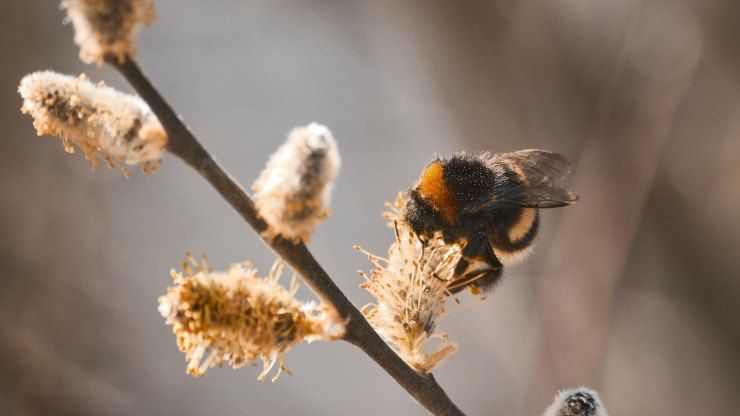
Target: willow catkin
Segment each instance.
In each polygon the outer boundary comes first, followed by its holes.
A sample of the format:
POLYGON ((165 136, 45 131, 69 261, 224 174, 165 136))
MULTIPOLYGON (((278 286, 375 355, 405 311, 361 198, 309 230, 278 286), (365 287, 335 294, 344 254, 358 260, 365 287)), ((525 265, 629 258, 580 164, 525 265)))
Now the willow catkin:
POLYGON ((151 24, 156 18, 152 1, 148 0, 65 0, 60 4, 67 12, 67 19, 72 22, 75 32, 74 40, 80 47, 80 59, 87 63, 96 63, 101 66, 106 55, 114 56, 121 63, 127 56, 136 57, 134 45, 138 31, 142 26, 151 24))
POLYGON ((543 416, 608 416, 606 410, 601 402, 597 392, 586 387, 581 387, 560 392, 556 395, 552 403, 544 412, 543 416))
POLYGON ((390 246, 388 260, 366 252, 370 260, 375 266, 369 277, 365 273, 359 272, 366 280, 361 286, 375 298, 375 302, 364 308, 363 312, 370 323, 383 338, 391 344, 405 361, 419 371, 427 372, 437 366, 449 355, 457 349, 457 343, 451 342, 431 353, 426 352, 425 347, 428 340, 435 336, 435 329, 438 321, 445 309, 445 297, 448 285, 452 282, 454 265, 459 258, 459 248, 444 244, 438 237, 428 241, 425 246, 405 223, 396 221, 397 240, 390 246))
POLYGON ((258 377, 261 381, 278 361, 279 370, 274 382, 284 368, 282 358, 284 353, 298 343, 319 340, 333 341, 342 337, 345 330, 344 322, 338 319, 332 307, 300 302, 294 299, 297 286, 289 290, 278 283, 283 267, 277 262, 266 277, 258 277, 258 271, 248 263, 233 264, 226 272, 215 272, 207 268, 204 261, 202 266, 185 263, 183 272, 171 271, 175 285, 169 288, 166 295, 159 297, 159 311, 173 327, 179 349, 186 354, 187 372, 196 377, 201 375, 209 368, 227 362, 235 369, 259 359, 263 364, 263 370, 258 377))
POLYGON ((123 169, 124 164, 139 165, 145 173, 154 172, 163 155, 167 141, 167 135, 156 117, 141 98, 119 92, 102 84, 92 84, 84 75, 73 77, 49 71, 40 71, 25 76, 20 83, 19 92, 23 100, 22 112, 32 116, 38 135, 51 135, 61 137, 67 152, 73 153, 75 144, 95 166, 103 159, 111 167, 118 165, 123 169))
POLYGON ((332 188, 339 171, 340 159, 335 140, 327 127, 316 123, 303 127, 295 128, 289 135, 285 143, 271 156, 259 177, 252 186, 260 216, 265 219, 269 226, 264 234, 268 239, 279 235, 294 242, 301 241, 307 242, 315 226, 330 214, 329 205, 332 188))

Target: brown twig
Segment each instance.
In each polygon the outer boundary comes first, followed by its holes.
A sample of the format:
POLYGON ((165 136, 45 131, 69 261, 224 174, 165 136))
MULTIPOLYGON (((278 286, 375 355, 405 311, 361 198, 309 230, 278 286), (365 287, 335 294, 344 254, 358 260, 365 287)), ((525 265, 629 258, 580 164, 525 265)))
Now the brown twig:
MULTIPOLYGON (((339 289, 303 243, 295 244, 278 236, 271 240, 261 239, 265 244, 288 263, 303 279, 321 300, 334 306, 340 315, 348 321, 347 331, 344 340, 358 346, 400 384, 408 393, 431 413, 437 415, 463 415, 430 373, 418 373, 404 362, 376 333, 361 313, 339 289)), ((241 186, 224 171, 193 135, 140 69, 132 58, 121 62, 112 58, 105 60, 118 70, 148 104, 157 116, 167 132, 169 137, 168 150, 198 171, 232 206, 253 229, 259 235, 267 228, 267 224, 259 217, 254 203, 241 186)))

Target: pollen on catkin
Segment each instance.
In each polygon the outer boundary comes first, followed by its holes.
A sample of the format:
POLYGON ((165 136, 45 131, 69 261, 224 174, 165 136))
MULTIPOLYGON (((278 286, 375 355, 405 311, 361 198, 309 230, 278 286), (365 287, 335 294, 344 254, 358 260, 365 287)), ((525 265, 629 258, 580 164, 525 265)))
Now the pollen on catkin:
POLYGON ((204 258, 201 266, 190 258, 190 263, 183 263, 183 272, 171 271, 175 285, 167 289, 167 293, 159 298, 159 311, 173 327, 179 349, 186 354, 187 373, 199 377, 208 369, 226 362, 236 369, 259 359, 263 364, 263 370, 257 378, 262 381, 275 364, 279 363, 278 371, 271 381, 275 381, 284 369, 283 354, 298 343, 319 340, 333 341, 343 337, 345 329, 344 321, 338 319, 334 309, 328 306, 301 302, 294 299, 297 285, 288 290, 277 282, 283 272, 283 265, 277 261, 266 277, 258 277, 258 271, 249 263, 234 264, 225 272, 214 272, 208 268, 204 258))
POLYGON ((543 416, 608 416, 606 410, 600 400, 597 392, 586 387, 581 387, 573 389, 567 390, 558 393, 555 397, 551 405, 544 412, 543 416))
POLYGON ((51 135, 61 137, 67 152, 74 153, 73 143, 82 150, 86 158, 92 161, 94 169, 102 159, 112 168, 118 166, 130 177, 123 164, 138 165, 147 174, 154 172, 164 153, 168 137, 159 121, 146 104, 138 97, 119 92, 100 83, 96 85, 90 82, 86 76, 73 77, 49 71, 42 71, 27 75, 22 79, 18 90, 23 100, 21 111, 32 116, 38 135, 51 135))
POLYGON ((260 216, 268 223, 268 229, 262 234, 268 239, 279 235, 294 242, 307 242, 315 226, 330 215, 329 205, 332 188, 339 171, 340 159, 335 140, 327 127, 316 123, 307 126, 295 128, 289 135, 285 143, 271 156, 259 177, 252 186, 260 216))
POLYGON ((385 259, 366 252, 360 248, 356 248, 366 253, 375 268, 368 277, 364 272, 359 272, 366 280, 361 286, 375 298, 375 302, 363 308, 363 312, 370 323, 383 338, 393 346, 401 357, 419 372, 429 372, 457 349, 457 344, 451 341, 434 352, 428 353, 424 349, 428 340, 433 337, 446 338, 446 334, 435 334, 436 325, 445 309, 445 297, 459 253, 458 247, 444 244, 439 238, 433 238, 423 246, 420 240, 404 222, 395 221, 397 240, 389 247, 389 257, 385 259))
POLYGON ((138 32, 142 26, 152 24, 156 18, 152 1, 148 0, 65 0, 61 4, 63 8, 67 10, 67 21, 71 21, 75 31, 74 40, 80 47, 80 59, 87 63, 95 63, 102 66, 106 55, 114 56, 119 62, 123 62, 127 56, 135 57, 134 43, 138 32))
MULTIPOLYGON (((391 228, 396 228, 398 224, 405 223, 405 217, 404 212, 407 201, 407 197, 403 192, 399 192, 393 202, 386 202, 384 206, 388 209, 382 215, 387 221, 386 225, 391 228)), ((459 245, 453 244, 448 244, 444 242, 440 235, 436 235, 432 240, 436 246, 437 244, 440 250, 445 249, 449 249, 454 253, 456 257, 454 261, 457 262, 460 257, 460 249, 459 245)), ((453 274, 448 279, 445 293, 449 296, 453 295, 451 290, 458 289, 461 285, 460 280, 465 280, 464 276, 455 277, 453 274)), ((471 294, 478 297, 481 301, 486 299, 486 295, 474 286, 468 285, 463 282, 471 294)))

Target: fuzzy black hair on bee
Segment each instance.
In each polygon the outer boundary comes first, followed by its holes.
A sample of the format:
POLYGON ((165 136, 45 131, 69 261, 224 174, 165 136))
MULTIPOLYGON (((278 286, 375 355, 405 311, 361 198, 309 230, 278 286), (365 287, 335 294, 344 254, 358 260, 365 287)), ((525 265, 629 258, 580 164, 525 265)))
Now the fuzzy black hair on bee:
POLYGON ((504 265, 515 263, 526 257, 539 227, 539 209, 573 205, 579 198, 561 183, 570 170, 570 162, 559 154, 542 150, 525 150, 517 152, 492 155, 488 153, 477 154, 457 153, 447 158, 437 158, 424 169, 417 184, 409 190, 404 216, 411 227, 423 240, 439 232, 446 243, 463 245, 462 256, 455 269, 455 278, 459 281, 451 288, 453 293, 469 286, 485 290, 491 289, 500 278, 504 265))

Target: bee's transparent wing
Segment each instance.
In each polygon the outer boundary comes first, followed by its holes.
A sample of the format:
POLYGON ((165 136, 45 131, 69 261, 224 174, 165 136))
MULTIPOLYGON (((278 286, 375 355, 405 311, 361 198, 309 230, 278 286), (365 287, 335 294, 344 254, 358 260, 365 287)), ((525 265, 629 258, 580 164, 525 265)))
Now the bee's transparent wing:
POLYGON ((563 155, 543 150, 531 149, 508 153, 492 155, 489 163, 502 165, 515 173, 517 177, 505 185, 499 185, 492 193, 469 205, 464 209, 465 213, 472 213, 487 209, 511 207, 512 206, 534 208, 549 208, 560 207, 574 204, 578 199, 578 195, 570 191, 563 183, 563 179, 570 171, 570 163, 563 155))

